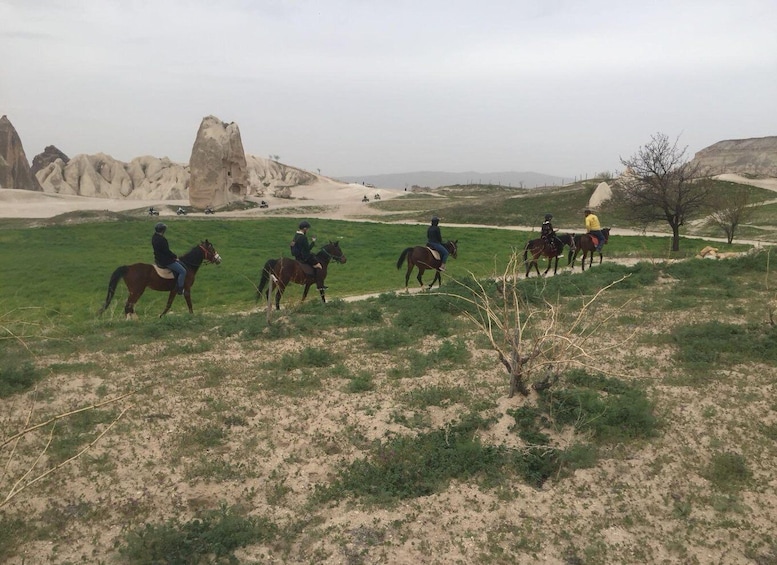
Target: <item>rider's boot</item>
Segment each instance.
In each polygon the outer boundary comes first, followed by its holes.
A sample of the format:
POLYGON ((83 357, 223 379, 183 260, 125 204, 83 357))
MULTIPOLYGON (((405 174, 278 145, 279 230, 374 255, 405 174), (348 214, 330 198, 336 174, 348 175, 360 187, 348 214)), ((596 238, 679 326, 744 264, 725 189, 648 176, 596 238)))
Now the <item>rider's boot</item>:
POLYGON ((441 264, 438 270, 441 272, 444 272, 446 270, 446 266, 445 263, 441 263, 441 264))

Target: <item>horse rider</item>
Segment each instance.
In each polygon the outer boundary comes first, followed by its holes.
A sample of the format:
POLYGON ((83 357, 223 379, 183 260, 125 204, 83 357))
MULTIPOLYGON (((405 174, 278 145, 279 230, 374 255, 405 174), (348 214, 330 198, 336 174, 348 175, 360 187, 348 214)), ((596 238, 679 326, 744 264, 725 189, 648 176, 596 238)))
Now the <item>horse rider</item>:
POLYGON ((563 243, 557 235, 552 225, 551 221, 553 217, 550 213, 545 215, 541 228, 541 238, 553 248, 557 251, 557 257, 563 257, 563 243))
POLYGON ((185 266, 180 262, 175 254, 170 249, 169 244, 165 236, 167 227, 164 223, 160 222, 155 225, 155 232, 152 237, 151 241, 154 253, 154 259, 156 264, 160 267, 170 269, 177 277, 177 294, 182 295, 184 291, 185 280, 187 272, 185 266))
POLYGON ((585 220, 586 232, 596 237, 598 240, 596 251, 601 253, 602 247, 605 242, 605 237, 601 229, 601 226, 598 217, 589 209, 584 210, 585 220))
POLYGON ((442 272, 446 270, 446 262, 448 258, 449 252, 444 245, 443 242, 439 225, 439 217, 433 216, 431 219, 431 224, 427 230, 427 246, 439 252, 441 259, 441 264, 438 270, 442 272))
POLYGON ((313 267, 318 291, 328 289, 323 283, 323 268, 317 257, 311 253, 316 241, 315 235, 308 242, 307 233, 312 225, 307 221, 301 221, 291 243, 291 253, 297 260, 313 267))

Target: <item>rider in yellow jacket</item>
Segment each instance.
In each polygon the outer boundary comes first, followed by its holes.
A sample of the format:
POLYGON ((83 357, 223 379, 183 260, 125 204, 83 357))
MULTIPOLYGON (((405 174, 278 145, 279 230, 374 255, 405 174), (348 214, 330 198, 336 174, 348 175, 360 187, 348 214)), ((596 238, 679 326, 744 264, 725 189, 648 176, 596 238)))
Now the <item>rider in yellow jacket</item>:
POLYGON ((586 209, 584 213, 585 215, 585 224, 587 232, 588 233, 595 236, 598 241, 596 251, 600 253, 605 240, 604 234, 601 230, 601 226, 598 218, 590 209, 586 209))

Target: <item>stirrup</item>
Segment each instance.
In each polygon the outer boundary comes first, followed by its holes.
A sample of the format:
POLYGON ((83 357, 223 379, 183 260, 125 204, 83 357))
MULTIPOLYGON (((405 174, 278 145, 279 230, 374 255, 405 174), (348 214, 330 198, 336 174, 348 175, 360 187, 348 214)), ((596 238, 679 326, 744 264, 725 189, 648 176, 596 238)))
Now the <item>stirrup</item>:
POLYGON ((438 269, 438 271, 443 272, 446 270, 446 267, 444 263, 443 264, 442 263, 438 269))

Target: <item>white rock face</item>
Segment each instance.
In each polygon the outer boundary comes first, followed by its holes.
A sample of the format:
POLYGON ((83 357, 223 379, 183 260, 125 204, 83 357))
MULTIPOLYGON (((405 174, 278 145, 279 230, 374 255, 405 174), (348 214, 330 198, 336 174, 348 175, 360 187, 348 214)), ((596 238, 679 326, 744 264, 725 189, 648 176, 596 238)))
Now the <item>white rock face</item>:
POLYGON ((589 208, 595 208, 599 207, 602 203, 608 200, 612 197, 612 190, 607 182, 601 182, 594 191, 589 200, 588 205, 589 208))
POLYGON ((234 123, 227 124, 213 116, 203 118, 193 146, 190 161, 190 172, 189 199, 193 207, 203 209, 208 206, 219 208, 231 202, 244 199, 248 192, 248 177, 246 159, 238 126, 234 123))
POLYGON ((36 176, 44 191, 50 193, 118 199, 186 199, 189 179, 189 171, 186 165, 174 163, 167 158, 159 158, 147 156, 135 158, 129 164, 116 160, 108 155, 100 153, 93 155, 80 154, 73 157, 67 164, 60 158, 36 172, 36 176))
POLYGON ((721 141, 698 152, 694 157, 693 161, 706 168, 711 174, 734 173, 742 175, 751 175, 769 177, 777 177, 777 135, 768 137, 721 141))
POLYGON ((246 158, 248 170, 249 188, 249 194, 259 196, 270 194, 277 195, 281 192, 289 195, 281 197, 291 198, 291 188, 316 182, 319 178, 315 174, 279 163, 279 162, 247 154, 246 158))

